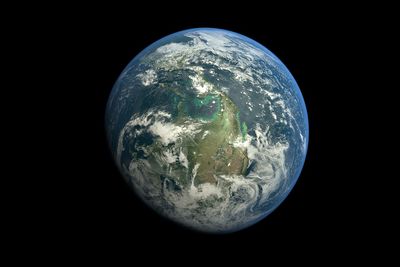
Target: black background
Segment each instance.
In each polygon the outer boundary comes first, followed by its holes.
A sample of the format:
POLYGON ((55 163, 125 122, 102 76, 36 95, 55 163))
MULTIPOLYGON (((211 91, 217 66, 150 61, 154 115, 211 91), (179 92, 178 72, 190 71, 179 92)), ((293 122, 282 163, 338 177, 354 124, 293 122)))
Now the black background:
POLYGON ((46 129, 37 133, 36 151, 41 151, 44 156, 37 156, 43 177, 40 192, 35 195, 36 202, 28 215, 33 222, 29 229, 40 239, 46 239, 50 245, 73 248, 86 252, 93 251, 128 250, 139 258, 142 252, 155 252, 154 257, 177 257, 203 251, 212 255, 240 255, 244 252, 274 257, 274 251, 303 251, 310 256, 316 253, 354 253, 351 247, 371 239, 371 230, 359 226, 365 223, 365 211, 374 208, 374 202, 364 200, 367 191, 362 189, 368 178, 360 169, 369 163, 358 159, 364 153, 368 153, 363 128, 373 117, 364 106, 369 90, 364 83, 364 67, 367 62, 362 44, 371 34, 373 22, 362 12, 337 6, 315 7, 284 7, 248 5, 241 7, 235 5, 219 8, 214 4, 163 6, 152 12, 157 3, 95 8, 73 7, 58 7, 38 20, 26 25, 28 34, 24 38, 33 40, 29 50, 34 59, 31 68, 40 68, 42 87, 33 94, 38 95, 45 105, 34 103, 39 116, 46 119, 39 127, 37 122, 31 127, 46 129), (104 114, 108 96, 116 79, 133 57, 153 42, 169 34, 194 27, 215 27, 237 32, 256 40, 277 55, 293 74, 302 92, 309 114, 310 136, 307 158, 299 180, 287 199, 268 217, 254 226, 236 233, 224 235, 210 235, 194 232, 163 219, 142 203, 127 186, 112 160, 105 135, 104 114))

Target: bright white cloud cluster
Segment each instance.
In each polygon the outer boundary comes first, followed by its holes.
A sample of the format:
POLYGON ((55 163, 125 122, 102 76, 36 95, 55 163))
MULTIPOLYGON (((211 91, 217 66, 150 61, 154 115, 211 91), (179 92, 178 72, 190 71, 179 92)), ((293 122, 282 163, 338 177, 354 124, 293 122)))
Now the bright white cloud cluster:
POLYGON ((143 73, 137 75, 138 79, 139 77, 141 81, 144 86, 147 86, 152 85, 157 83, 157 76, 156 72, 152 69, 148 69, 143 73))

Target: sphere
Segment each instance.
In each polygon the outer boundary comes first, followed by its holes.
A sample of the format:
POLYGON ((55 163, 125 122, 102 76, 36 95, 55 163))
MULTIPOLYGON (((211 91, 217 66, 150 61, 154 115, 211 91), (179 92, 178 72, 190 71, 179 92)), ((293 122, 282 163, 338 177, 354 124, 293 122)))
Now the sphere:
POLYGON ((260 44, 240 34, 220 29, 196 28, 175 33, 165 37, 148 46, 132 60, 118 78, 110 94, 106 110, 106 128, 109 144, 116 164, 129 185, 144 202, 161 215, 189 228, 208 233, 225 233, 237 231, 254 224, 267 216, 286 198, 298 179, 306 157, 308 142, 308 121, 306 107, 297 83, 283 63, 267 49, 260 44))

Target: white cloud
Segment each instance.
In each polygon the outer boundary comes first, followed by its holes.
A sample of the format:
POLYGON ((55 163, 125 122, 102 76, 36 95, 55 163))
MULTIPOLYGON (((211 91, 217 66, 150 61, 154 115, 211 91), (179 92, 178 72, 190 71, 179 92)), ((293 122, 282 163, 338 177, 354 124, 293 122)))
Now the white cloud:
POLYGON ((152 69, 148 69, 143 73, 137 75, 138 79, 139 77, 141 81, 144 86, 147 86, 152 85, 157 83, 157 76, 156 72, 152 69))

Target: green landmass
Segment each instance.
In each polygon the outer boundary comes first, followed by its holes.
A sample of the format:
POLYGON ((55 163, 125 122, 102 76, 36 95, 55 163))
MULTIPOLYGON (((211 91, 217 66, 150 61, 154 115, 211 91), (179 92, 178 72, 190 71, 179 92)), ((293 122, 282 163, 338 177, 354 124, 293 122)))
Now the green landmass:
MULTIPOLYGON (((205 97, 192 99, 192 105, 199 110, 204 107, 208 107, 214 100, 215 112, 206 115, 195 113, 190 115, 196 119, 208 121, 202 126, 202 130, 192 139, 185 140, 184 145, 186 147, 190 173, 192 174, 196 165, 198 165, 194 183, 196 184, 207 183, 216 183, 216 179, 214 175, 235 175, 245 174, 249 161, 247 155, 247 151, 241 148, 234 147, 233 144, 240 136, 244 142, 247 132, 247 127, 245 123, 240 124, 239 113, 238 109, 226 94, 220 92, 208 94, 205 97)), ((187 111, 180 103, 180 116, 188 116, 187 111)))

